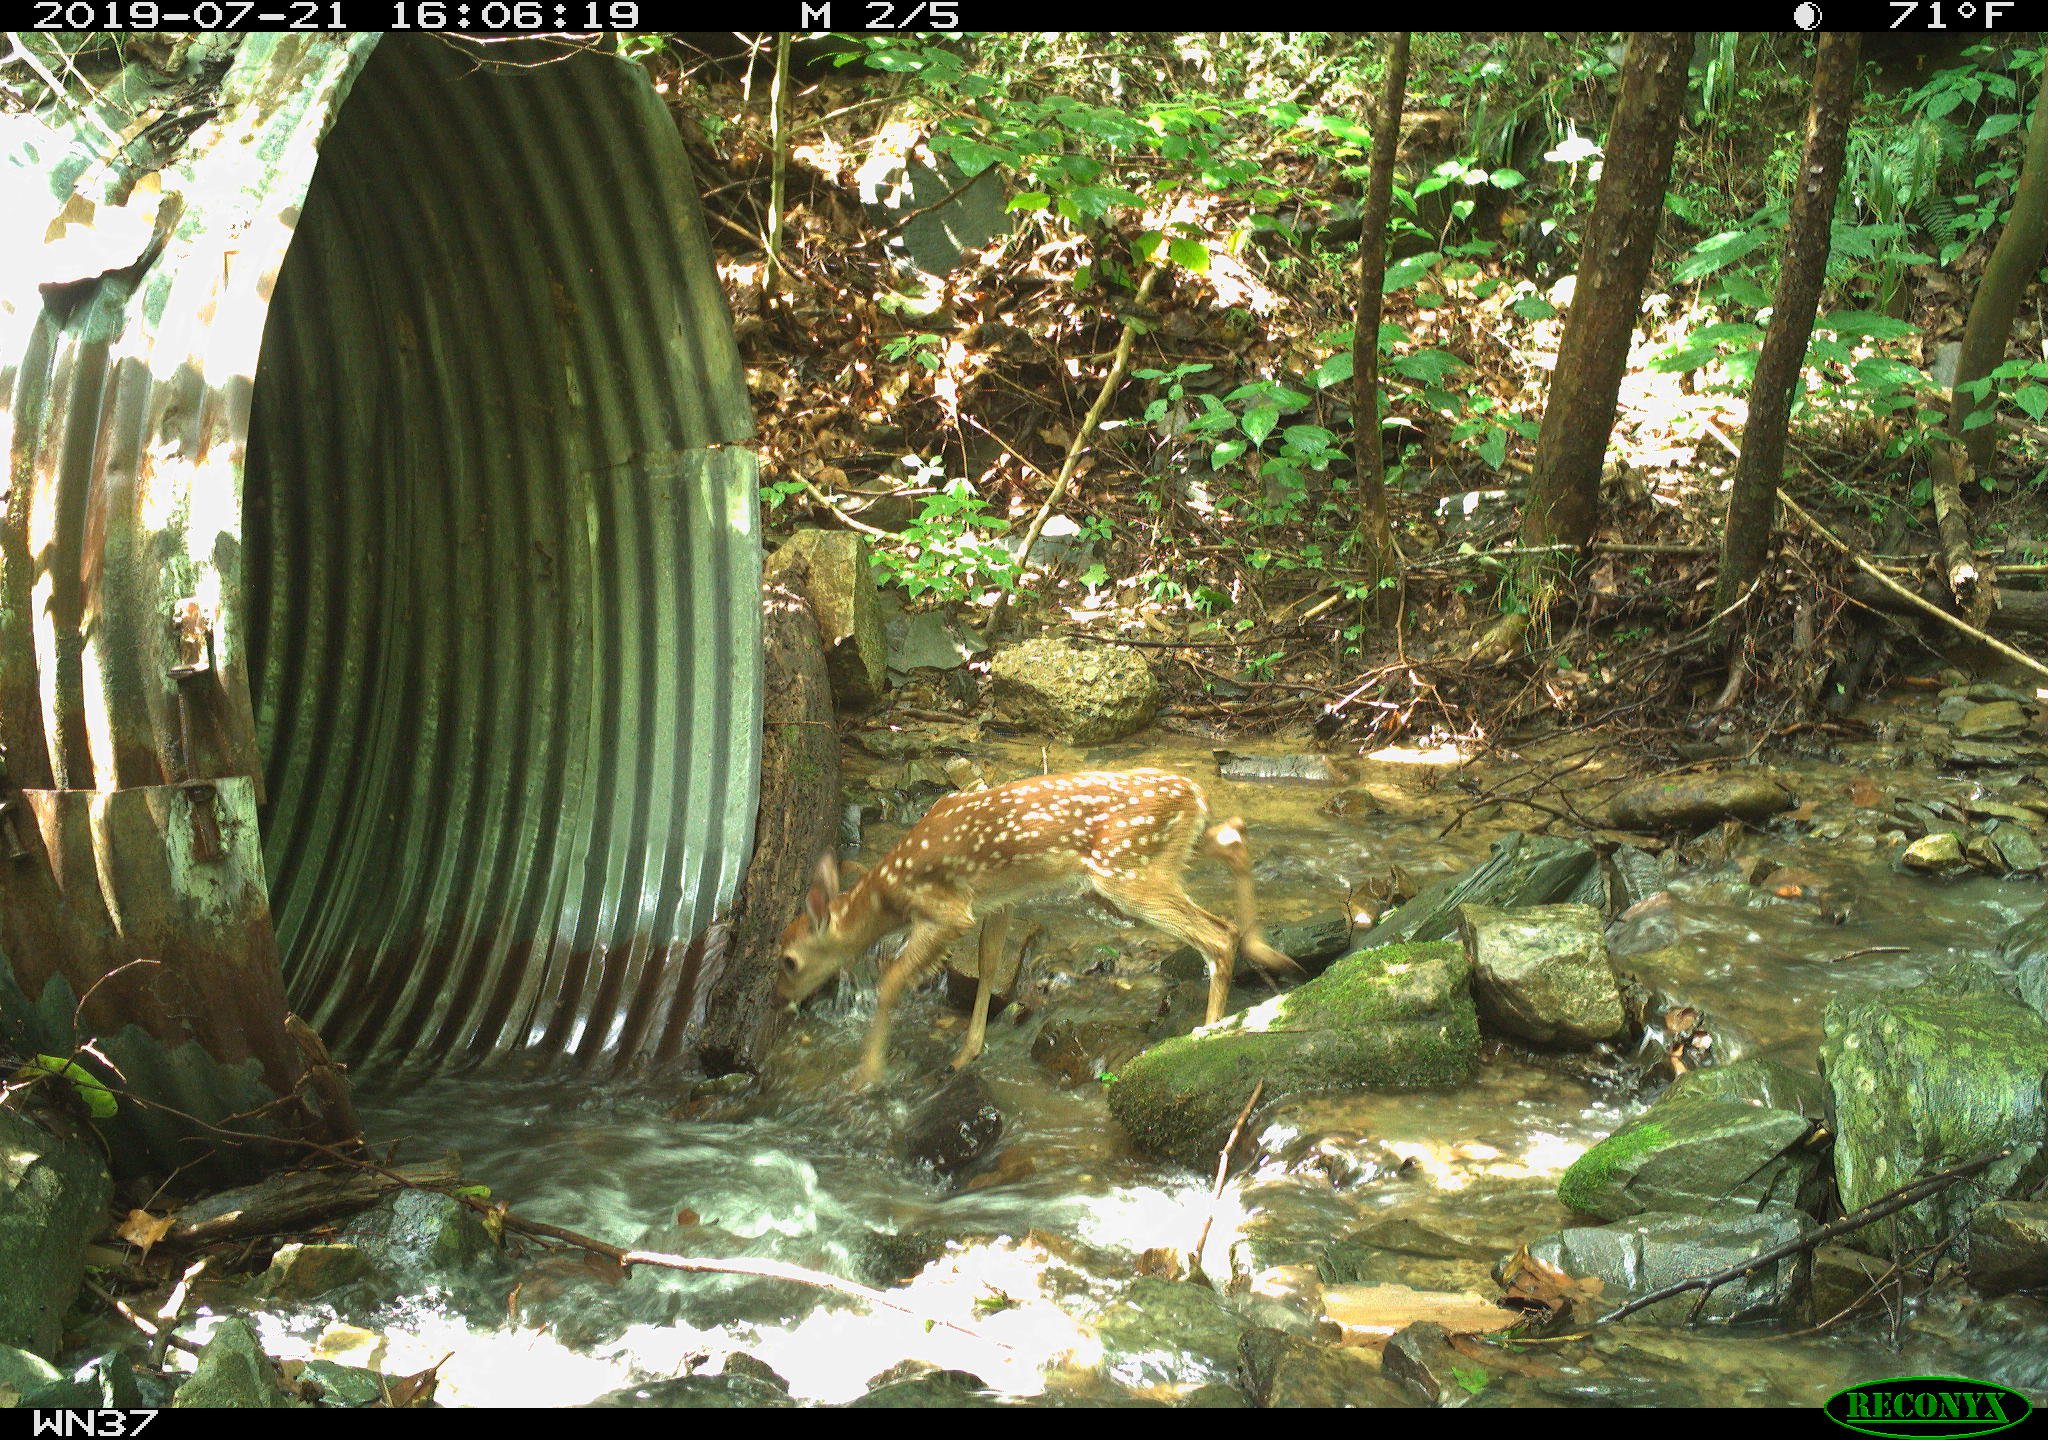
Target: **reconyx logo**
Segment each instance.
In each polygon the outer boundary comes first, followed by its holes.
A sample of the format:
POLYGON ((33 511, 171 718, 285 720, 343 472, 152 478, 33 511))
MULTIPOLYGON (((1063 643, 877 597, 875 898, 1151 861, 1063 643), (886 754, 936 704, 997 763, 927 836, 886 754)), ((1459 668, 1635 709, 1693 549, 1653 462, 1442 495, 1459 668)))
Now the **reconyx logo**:
POLYGON ((1824 1406, 1829 1417, 1845 1427, 1865 1435, 1916 1440, 1931 1436, 1951 1440, 1991 1434, 2021 1423, 2033 1409, 2025 1396, 2002 1386, 1957 1376, 1918 1376, 1869 1381, 1838 1392, 1824 1406))

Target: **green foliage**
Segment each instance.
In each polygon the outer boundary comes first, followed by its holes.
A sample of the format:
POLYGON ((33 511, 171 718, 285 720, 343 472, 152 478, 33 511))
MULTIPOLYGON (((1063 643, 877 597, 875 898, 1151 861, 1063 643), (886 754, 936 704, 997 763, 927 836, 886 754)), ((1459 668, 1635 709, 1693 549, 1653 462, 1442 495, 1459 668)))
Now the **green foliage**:
POLYGON ((940 353, 944 343, 940 335, 929 333, 893 337, 882 344, 881 351, 883 358, 896 362, 908 359, 928 371, 937 371, 942 365, 940 353))
MULTIPOLYGON (((891 543, 878 540, 872 558, 880 582, 896 585, 912 597, 952 601, 965 600, 988 588, 1014 590, 1023 570, 1017 558, 995 538, 1009 529, 1006 521, 992 512, 967 479, 960 478, 949 481, 925 499, 920 515, 891 543)), ((935 479, 938 466, 914 456, 904 458, 919 484, 935 479)))
POLYGON ((23 1080, 52 1079, 67 1082, 76 1097, 92 1118, 107 1119, 118 1113, 118 1103, 112 1092, 86 1068, 71 1058, 40 1054, 35 1056, 17 1072, 17 1078, 23 1080))

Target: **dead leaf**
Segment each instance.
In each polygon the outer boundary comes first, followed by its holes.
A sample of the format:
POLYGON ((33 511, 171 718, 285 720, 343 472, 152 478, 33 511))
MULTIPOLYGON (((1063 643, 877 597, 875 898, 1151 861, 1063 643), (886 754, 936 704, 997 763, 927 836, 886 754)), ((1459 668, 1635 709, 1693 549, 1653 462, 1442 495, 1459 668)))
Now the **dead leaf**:
POLYGON ((116 1231, 118 1237, 140 1248, 142 1259, 146 1259, 150 1250, 172 1227, 174 1222, 171 1216, 155 1216, 142 1209, 132 1209, 116 1231))
POLYGON ((438 1382, 438 1371, 454 1353, 450 1352, 432 1366, 415 1374, 389 1382, 386 1391, 391 1408, 418 1408, 432 1399, 438 1382))
POLYGON ((1859 776, 1851 781, 1848 788, 1848 796, 1852 803, 1862 808, 1883 808, 1885 803, 1884 793, 1875 783, 1864 777, 1859 776))

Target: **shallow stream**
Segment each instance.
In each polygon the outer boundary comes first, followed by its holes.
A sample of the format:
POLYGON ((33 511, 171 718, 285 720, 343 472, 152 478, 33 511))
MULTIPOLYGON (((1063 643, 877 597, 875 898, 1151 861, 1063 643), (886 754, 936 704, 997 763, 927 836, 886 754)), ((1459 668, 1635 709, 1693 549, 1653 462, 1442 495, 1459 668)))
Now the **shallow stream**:
MULTIPOLYGON (((846 1402, 904 1356, 969 1371, 1005 1397, 1174 1399, 1236 1378, 1228 1352, 1149 1344, 1127 1301, 1145 1250, 1191 1245, 1211 1213, 1211 1178, 1138 1159, 1127 1151, 1096 1084, 1063 1088, 1028 1053, 1036 1028, 1061 1005, 1143 984, 1171 944, 1096 911, 1068 904, 1023 917, 1012 937, 1038 921, 1031 1014, 998 1016, 977 1069, 1006 1120, 1001 1142, 955 1186, 901 1158, 906 1119, 942 1082, 965 1020, 936 986, 911 998, 897 1018, 888 1087, 864 1095, 848 1083, 871 1002, 871 980, 827 991, 790 1027, 758 1086, 636 1089, 490 1073, 365 1089, 370 1131, 415 1159, 453 1148, 471 1175, 523 1214, 640 1249, 783 1260, 884 1286, 914 1275, 898 1295, 917 1315, 853 1304, 784 1282, 637 1271, 625 1280, 564 1257, 527 1262, 516 1291, 420 1300, 377 1317, 380 1368, 400 1375, 440 1361, 444 1404, 575 1404, 647 1379, 716 1369, 739 1350, 773 1366, 803 1401, 846 1402)), ((1859 742, 1843 753, 1768 756, 1808 803, 1791 823, 1691 850, 1662 898, 1637 906, 1609 933, 1617 963, 1706 1014, 1721 1059, 1756 1052, 1810 1068, 1831 994, 1909 983, 1934 964, 1989 953, 2008 924, 2042 904, 2038 885, 1989 877, 1942 883, 1899 870, 1883 810, 1852 801, 1859 775, 1901 794, 1957 795, 1979 780, 1942 775, 1907 745, 1859 742), (1762 883, 1765 861, 1791 868, 1791 881, 1762 883)), ((1264 1119, 1258 1162, 1232 1178, 1213 1207, 1203 1269, 1220 1278, 1240 1259, 1358 1232, 1385 1242, 1372 1280, 1490 1294, 1492 1261, 1568 1220, 1553 1191, 1562 1168, 1641 1106, 1624 1092, 1491 1050, 1476 1083, 1449 1093, 1374 1093, 1281 1104, 1264 1119)), ((1985 1305, 1960 1294, 1811 1338, 1628 1327, 1624 1341, 1541 1346, 1535 1377, 1498 1401, 1815 1404, 1846 1383, 1896 1374, 1961 1372, 2048 1396, 2048 1308, 2020 1299, 1985 1305)), ((1380 809, 1343 819, 1324 812, 1332 786, 1220 781, 1207 741, 1152 734, 1143 743, 1081 753, 1001 741, 976 743, 971 757, 992 783, 1051 766, 1161 764, 1202 779, 1216 814, 1246 817, 1267 923, 1375 905, 1362 885, 1398 864, 1418 883, 1482 860, 1492 839, 1542 815, 1480 807, 1440 834, 1471 798, 1432 757, 1346 762, 1380 809)), ((283 1354, 339 1349, 325 1312, 272 1315, 268 1337, 283 1354)), ((1198 860, 1189 885, 1199 903, 1226 909, 1222 869, 1198 860)), ((895 764, 849 750, 849 793, 895 764)), ((878 822, 866 838, 870 859, 902 829, 878 822)), ((1570 782, 1593 795, 1606 777, 1596 762, 1570 782)), ((1472 766, 1463 778, 1491 784, 1509 769, 1472 766)))

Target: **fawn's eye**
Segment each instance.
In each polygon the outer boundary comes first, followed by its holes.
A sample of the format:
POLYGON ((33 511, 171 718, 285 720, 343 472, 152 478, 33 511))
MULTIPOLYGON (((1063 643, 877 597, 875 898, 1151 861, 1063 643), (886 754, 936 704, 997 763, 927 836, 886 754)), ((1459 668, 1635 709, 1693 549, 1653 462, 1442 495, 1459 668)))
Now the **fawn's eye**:
POLYGON ((800 968, 798 959, 792 954, 784 954, 781 959, 781 965, 783 972, 787 975, 793 976, 797 974, 800 968))

